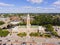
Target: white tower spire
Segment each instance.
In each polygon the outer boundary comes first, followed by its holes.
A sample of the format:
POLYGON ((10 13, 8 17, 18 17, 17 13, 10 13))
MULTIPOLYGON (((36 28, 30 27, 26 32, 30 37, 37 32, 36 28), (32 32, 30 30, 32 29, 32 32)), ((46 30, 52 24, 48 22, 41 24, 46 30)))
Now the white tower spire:
POLYGON ((30 20, 30 15, 28 13, 27 18, 27 30, 28 34, 27 32, 27 37, 30 38, 29 34, 30 30, 30 25, 31 27, 30 20))
POLYGON ((28 13, 27 18, 27 28, 30 28, 30 24, 31 26, 30 21, 30 15, 28 13))

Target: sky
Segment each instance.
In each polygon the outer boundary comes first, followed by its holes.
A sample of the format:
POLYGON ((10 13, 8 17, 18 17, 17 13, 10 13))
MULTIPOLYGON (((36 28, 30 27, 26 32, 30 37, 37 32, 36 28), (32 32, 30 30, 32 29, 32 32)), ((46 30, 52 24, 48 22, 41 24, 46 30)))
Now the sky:
POLYGON ((60 13, 60 0, 0 0, 0 13, 60 13))

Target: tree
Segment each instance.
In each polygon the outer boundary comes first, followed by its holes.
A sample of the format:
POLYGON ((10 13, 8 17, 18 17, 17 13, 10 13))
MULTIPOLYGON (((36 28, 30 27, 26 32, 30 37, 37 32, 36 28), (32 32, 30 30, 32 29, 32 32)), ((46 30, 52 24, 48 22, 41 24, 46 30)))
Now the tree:
POLYGON ((46 31, 48 31, 54 36, 58 36, 57 32, 55 31, 54 30, 52 26, 53 25, 47 24, 49 25, 45 25, 46 29, 46 31))
POLYGON ((56 17, 58 18, 55 18, 53 21, 53 25, 58 25, 59 27, 60 23, 60 18, 56 17))
POLYGON ((52 16, 48 15, 37 15, 39 16, 34 16, 34 19, 31 24, 34 25, 32 24, 41 25, 52 24, 53 23, 53 19, 52 16))
POLYGON ((0 21, 0 25, 3 25, 5 23, 2 21, 0 21))
POLYGON ((49 25, 45 25, 46 29, 46 31, 52 32, 53 30, 54 32, 54 29, 51 24, 47 24, 49 25))
POLYGON ((56 31, 52 31, 52 35, 57 36, 58 36, 57 32, 56 31))
POLYGON ((5 14, 2 16, 7 17, 11 16, 9 15, 11 14, 5 14))

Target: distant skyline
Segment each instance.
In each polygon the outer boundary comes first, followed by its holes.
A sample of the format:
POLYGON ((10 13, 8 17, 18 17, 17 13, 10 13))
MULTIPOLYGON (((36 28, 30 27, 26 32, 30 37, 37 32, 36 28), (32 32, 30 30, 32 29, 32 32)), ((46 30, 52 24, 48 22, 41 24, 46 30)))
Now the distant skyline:
POLYGON ((0 13, 60 13, 60 0, 0 0, 0 13))

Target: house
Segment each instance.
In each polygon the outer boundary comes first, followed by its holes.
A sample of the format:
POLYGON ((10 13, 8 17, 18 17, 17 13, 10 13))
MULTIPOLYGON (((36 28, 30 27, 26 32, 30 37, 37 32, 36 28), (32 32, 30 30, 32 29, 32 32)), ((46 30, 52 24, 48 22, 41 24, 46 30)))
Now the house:
POLYGON ((20 21, 20 17, 16 16, 10 16, 10 20, 13 21, 20 21))
POLYGON ((21 22, 20 17, 16 16, 10 16, 10 24, 14 24, 13 25, 17 24, 21 22))
POLYGON ((40 31, 38 32, 45 33, 45 27, 41 26, 39 26, 38 30, 40 31))

